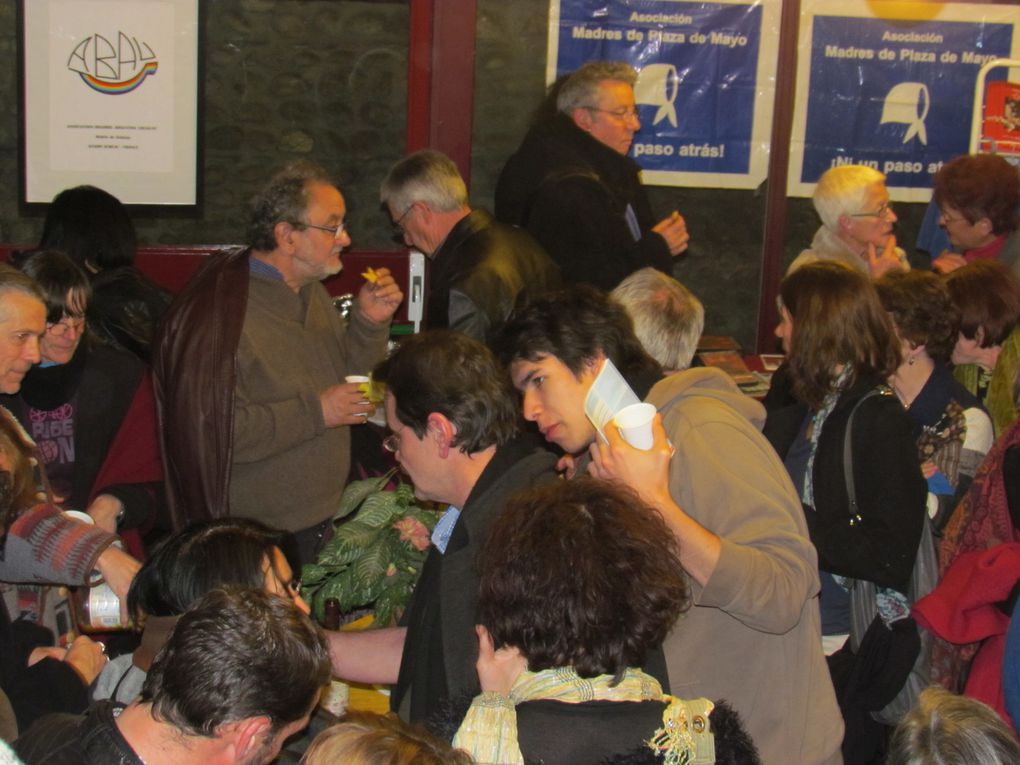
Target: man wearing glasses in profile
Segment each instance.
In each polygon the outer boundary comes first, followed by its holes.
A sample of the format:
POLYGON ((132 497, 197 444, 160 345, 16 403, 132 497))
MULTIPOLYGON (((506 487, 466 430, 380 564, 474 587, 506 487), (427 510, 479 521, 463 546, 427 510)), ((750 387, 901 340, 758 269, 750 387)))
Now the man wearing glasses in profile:
POLYGON ((490 341, 513 310, 560 284, 559 270, 544 251, 526 231, 495 221, 485 209, 470 207, 466 185, 453 161, 441 152, 425 149, 412 154, 393 165, 381 186, 381 202, 388 209, 398 235, 407 245, 418 249, 431 260, 429 295, 425 318, 428 329, 447 328, 464 333, 483 342, 490 341))
POLYGON ((320 280, 341 271, 340 253, 351 241, 345 227, 346 206, 342 195, 321 167, 299 161, 282 169, 253 200, 248 231, 250 248, 211 257, 170 306, 160 330, 154 360, 168 496, 175 523, 228 515, 248 516, 293 533, 300 563, 313 562, 321 536, 337 507, 350 466, 350 426, 364 423, 372 409, 355 383, 342 382, 347 374, 364 374, 384 356, 391 318, 404 296, 386 268, 376 270, 377 281, 366 283, 356 298, 348 327, 343 324, 320 280))
POLYGON ((656 223, 640 178, 640 167, 627 156, 635 133, 641 128, 634 97, 635 69, 626 63, 598 61, 586 63, 551 89, 542 115, 503 169, 494 195, 497 219, 526 228, 558 263, 565 283, 588 283, 609 291, 629 274, 648 265, 671 274, 673 259, 687 249, 689 239, 684 218, 676 212, 656 223))
POLYGON ((432 330, 405 338, 398 349, 374 370, 373 378, 387 384, 385 411, 391 434, 384 442, 413 483, 416 498, 450 505, 433 531, 427 557, 401 625, 357 632, 329 632, 328 637, 335 676, 351 681, 393 684, 390 707, 406 720, 420 723, 440 711, 443 701, 470 698, 481 691, 475 665, 479 646, 475 629, 478 582, 476 559, 491 526, 512 494, 556 479, 556 457, 519 432, 517 406, 508 378, 486 346, 460 332, 432 330))

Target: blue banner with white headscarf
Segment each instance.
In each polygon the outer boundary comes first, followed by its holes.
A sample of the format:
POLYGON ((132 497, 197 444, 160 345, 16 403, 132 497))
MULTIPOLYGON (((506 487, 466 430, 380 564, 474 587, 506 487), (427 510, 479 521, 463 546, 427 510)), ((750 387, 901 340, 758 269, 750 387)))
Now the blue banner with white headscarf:
POLYGON ((635 98, 642 126, 635 137, 629 154, 641 164, 645 182, 663 185, 739 188, 755 188, 766 176, 778 34, 779 0, 688 2, 677 0, 552 0, 550 12, 548 83, 593 59, 626 61, 638 70, 635 98))
MULTIPOLYGON (((977 74, 980 66, 990 59, 1017 57, 1016 6, 925 3, 834 2, 830 0, 804 0, 800 33, 800 52, 789 189, 794 196, 810 195, 821 173, 840 164, 867 164, 885 173, 892 198, 901 201, 927 201, 933 175, 949 158, 968 153, 977 74)), ((1006 69, 1000 69, 989 78, 1004 78, 1006 69)))

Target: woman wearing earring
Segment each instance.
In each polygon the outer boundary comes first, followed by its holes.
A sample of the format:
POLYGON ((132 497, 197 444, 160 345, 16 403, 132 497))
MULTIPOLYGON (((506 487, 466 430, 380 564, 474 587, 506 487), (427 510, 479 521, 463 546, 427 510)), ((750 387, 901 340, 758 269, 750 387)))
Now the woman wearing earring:
POLYGON ((928 483, 928 510, 936 533, 941 532, 967 489, 993 441, 993 424, 978 399, 954 379, 947 365, 957 339, 959 314, 953 305, 943 281, 929 271, 887 274, 875 283, 884 308, 891 314, 901 346, 903 360, 888 382, 910 416, 922 469, 928 483))

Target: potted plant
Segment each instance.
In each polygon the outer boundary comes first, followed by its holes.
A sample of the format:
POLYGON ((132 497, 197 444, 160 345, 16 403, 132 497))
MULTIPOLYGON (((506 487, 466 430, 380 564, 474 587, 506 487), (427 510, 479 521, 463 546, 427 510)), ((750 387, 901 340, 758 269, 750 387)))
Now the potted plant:
POLYGON ((304 565, 302 572, 302 593, 308 600, 316 619, 321 623, 324 618, 326 599, 337 598, 342 614, 353 614, 365 610, 374 612, 373 626, 387 626, 395 622, 404 610, 420 574, 430 543, 431 532, 442 513, 416 504, 413 488, 400 481, 395 488, 387 488, 396 471, 381 476, 353 482, 344 490, 339 508, 333 519, 335 530, 333 538, 324 546, 316 563, 304 565), (355 511, 356 515, 340 523, 355 511))

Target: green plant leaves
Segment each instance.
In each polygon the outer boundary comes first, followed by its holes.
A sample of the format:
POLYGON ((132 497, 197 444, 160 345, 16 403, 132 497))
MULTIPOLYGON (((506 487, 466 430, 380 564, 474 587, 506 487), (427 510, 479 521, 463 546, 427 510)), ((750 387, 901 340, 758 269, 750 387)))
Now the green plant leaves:
POLYGON ((391 472, 383 476, 352 482, 345 491, 335 518, 335 534, 321 552, 316 563, 304 566, 302 572, 302 594, 309 600, 317 619, 323 619, 325 599, 337 598, 342 613, 366 607, 373 608, 375 613, 374 627, 390 625, 404 610, 416 583, 427 553, 400 539, 400 531, 393 525, 405 518, 415 518, 431 532, 441 513, 415 505, 414 488, 401 481, 393 491, 384 489, 395 474, 391 472))
POLYGON ((365 499, 375 492, 381 491, 396 473, 396 467, 382 476, 351 482, 343 493, 337 513, 333 517, 334 522, 344 518, 360 506, 365 499))

